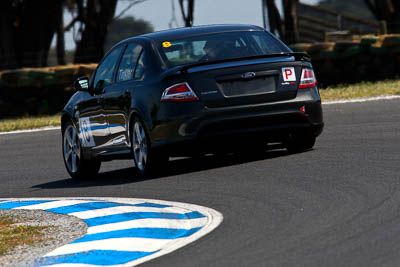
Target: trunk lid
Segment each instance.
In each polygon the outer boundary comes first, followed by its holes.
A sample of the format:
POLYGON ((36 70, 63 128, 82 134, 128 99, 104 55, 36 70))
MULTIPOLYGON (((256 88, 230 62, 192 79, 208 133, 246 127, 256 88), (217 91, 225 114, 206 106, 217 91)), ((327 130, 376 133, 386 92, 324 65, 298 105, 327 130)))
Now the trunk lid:
POLYGON ((227 63, 212 65, 206 65, 197 67, 189 68, 184 75, 187 82, 203 103, 210 108, 267 103, 288 100, 295 98, 297 94, 298 87, 301 77, 301 72, 304 62, 286 61, 270 61, 262 63, 260 62, 241 62, 238 64, 227 63))

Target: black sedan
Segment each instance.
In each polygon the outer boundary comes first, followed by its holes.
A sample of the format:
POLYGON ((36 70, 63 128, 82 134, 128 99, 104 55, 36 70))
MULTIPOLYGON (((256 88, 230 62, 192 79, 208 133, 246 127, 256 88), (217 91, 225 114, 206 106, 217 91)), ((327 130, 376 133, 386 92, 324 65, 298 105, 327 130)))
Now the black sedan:
POLYGON ((268 142, 281 142, 291 151, 301 151, 313 148, 317 136, 322 132, 323 126, 321 102, 313 69, 308 56, 302 53, 294 53, 278 39, 260 27, 243 25, 220 25, 176 29, 147 34, 122 41, 113 47, 105 56, 89 79, 81 76, 75 83, 76 92, 65 106, 62 115, 63 156, 67 171, 74 178, 97 174, 102 161, 123 158, 133 158, 139 175, 145 175, 154 170, 162 170, 170 156, 180 155, 189 156, 207 153, 222 153, 242 151, 253 153, 265 150, 268 142))

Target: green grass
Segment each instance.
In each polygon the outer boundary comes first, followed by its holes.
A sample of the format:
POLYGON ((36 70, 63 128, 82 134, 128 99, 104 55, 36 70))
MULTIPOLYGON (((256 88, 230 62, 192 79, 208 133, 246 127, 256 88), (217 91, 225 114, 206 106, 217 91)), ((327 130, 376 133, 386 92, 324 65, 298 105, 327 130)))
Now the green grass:
POLYGON ((48 226, 29 226, 15 225, 16 220, 8 216, 0 216, 0 256, 4 255, 10 252, 17 247, 23 245, 31 245, 43 241, 44 234, 40 232, 48 226))
MULTIPOLYGON (((362 82, 357 84, 345 85, 340 85, 319 90, 323 101, 346 99, 361 98, 373 97, 385 95, 400 95, 400 79, 396 79, 392 80, 387 80, 375 82, 362 82)), ((51 116, 25 117, 14 119, 6 119, 0 120, 0 132, 4 132, 17 130, 38 128, 48 126, 60 126, 60 115, 53 115, 51 116)))
POLYGON ((333 87, 329 87, 325 89, 320 89, 320 92, 322 100, 334 100, 347 99, 360 98, 373 97, 385 95, 400 95, 400 78, 395 80, 387 80, 375 82, 362 82, 357 84, 345 85, 340 85, 333 87))
POLYGON ((59 126, 61 121, 60 115, 53 115, 49 116, 43 116, 29 117, 25 117, 13 119, 6 119, 0 120, 0 132, 5 132, 17 130, 27 129, 31 129, 49 126, 59 126))

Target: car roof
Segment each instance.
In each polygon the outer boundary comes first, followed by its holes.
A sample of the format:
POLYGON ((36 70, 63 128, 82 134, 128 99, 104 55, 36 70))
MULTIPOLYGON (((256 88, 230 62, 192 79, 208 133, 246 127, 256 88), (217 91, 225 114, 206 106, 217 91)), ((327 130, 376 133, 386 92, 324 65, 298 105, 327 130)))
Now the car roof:
POLYGON ((179 39, 191 36, 206 34, 235 31, 263 31, 264 29, 258 26, 251 25, 231 24, 224 25, 217 25, 197 26, 181 28, 172 29, 155 32, 142 35, 135 37, 130 38, 124 41, 129 41, 133 40, 138 37, 145 37, 153 39, 157 41, 161 41, 179 39))

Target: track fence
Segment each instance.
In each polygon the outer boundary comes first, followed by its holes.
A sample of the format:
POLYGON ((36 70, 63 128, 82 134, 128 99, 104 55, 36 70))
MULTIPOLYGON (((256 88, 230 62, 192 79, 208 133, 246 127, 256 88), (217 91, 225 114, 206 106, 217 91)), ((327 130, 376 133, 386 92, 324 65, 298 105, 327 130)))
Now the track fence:
POLYGON ((326 8, 299 3, 297 9, 298 28, 300 37, 300 42, 320 42, 327 41, 332 38, 340 38, 340 36, 347 37, 353 35, 359 35, 384 33, 386 27, 385 22, 380 22, 351 15, 352 14, 340 13, 326 8))

